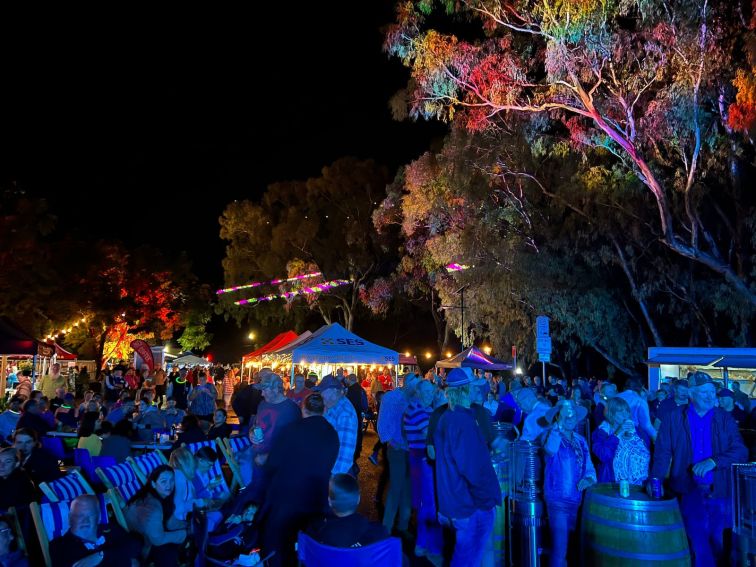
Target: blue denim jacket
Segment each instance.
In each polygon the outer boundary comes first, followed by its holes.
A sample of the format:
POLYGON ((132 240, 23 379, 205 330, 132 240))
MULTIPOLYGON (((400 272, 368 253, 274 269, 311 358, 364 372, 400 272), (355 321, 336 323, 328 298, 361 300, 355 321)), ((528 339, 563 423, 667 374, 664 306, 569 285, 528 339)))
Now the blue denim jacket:
POLYGON ((547 445, 554 441, 554 436, 558 434, 560 438, 558 450, 552 455, 546 455, 546 460, 544 480, 544 494, 547 502, 561 501, 566 503, 579 504, 582 496, 576 487, 582 478, 591 478, 596 482, 596 473, 586 441, 581 435, 574 433, 572 442, 568 441, 553 429, 546 441, 547 445))

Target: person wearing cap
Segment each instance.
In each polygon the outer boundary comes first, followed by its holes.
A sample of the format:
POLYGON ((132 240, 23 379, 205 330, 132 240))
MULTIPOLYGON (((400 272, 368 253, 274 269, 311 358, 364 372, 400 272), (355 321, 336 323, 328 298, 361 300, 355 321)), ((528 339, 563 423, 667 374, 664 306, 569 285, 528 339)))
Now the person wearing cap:
POLYGON ((732 415, 716 405, 716 388, 710 375, 700 371, 689 376, 689 390, 690 404, 678 407, 662 420, 655 446, 650 478, 667 479, 666 487, 680 501, 680 508, 696 566, 714 565, 724 560, 724 531, 732 527, 731 496, 731 464, 747 461, 748 453, 732 415))
POLYGON ((355 449, 357 442, 358 418, 353 406, 345 396, 344 383, 333 375, 327 375, 314 390, 322 395, 325 405, 324 417, 335 429, 339 438, 339 449, 338 456, 332 470, 332 474, 348 473, 352 470, 354 463, 355 449))
POLYGON ((449 407, 441 416, 433 435, 433 444, 435 448, 438 512, 439 520, 453 529, 456 537, 450 567, 476 567, 493 562, 491 539, 494 523, 494 507, 502 504, 502 496, 490 456, 488 446, 476 422, 475 415, 471 409, 470 391, 475 378, 468 368, 455 368, 449 372, 446 382, 449 407))
MULTIPOLYGON (((260 498, 264 492, 264 479, 261 468, 264 464, 281 431, 288 425, 301 420, 301 412, 297 404, 284 396, 283 381, 277 374, 270 372, 262 375, 259 383, 254 386, 262 392, 263 400, 259 405, 255 418, 254 427, 250 429, 249 437, 252 442, 251 451, 252 463, 251 467, 247 467, 246 473, 252 472, 253 492, 260 498), (259 427, 262 431, 262 437, 255 435, 255 431, 259 427)), ((243 476, 246 471, 242 470, 243 476)))
POLYGON ((407 532, 411 511, 411 490, 410 486, 408 444, 403 431, 403 416, 409 405, 411 396, 420 378, 415 373, 405 375, 402 387, 386 392, 383 396, 377 424, 380 440, 386 444, 386 451, 389 469, 389 476, 390 482, 384 510, 383 523, 389 533, 393 531, 395 521, 398 513, 398 531, 407 532))
POLYGON ((745 427, 749 415, 742 409, 735 404, 735 395, 730 389, 723 388, 716 394, 719 402, 719 407, 730 414, 737 424, 739 428, 741 427, 745 427))
POLYGON ((657 431, 660 427, 662 420, 674 410, 679 407, 686 406, 689 402, 689 383, 687 379, 674 380, 672 387, 673 395, 667 398, 658 405, 654 425, 657 431))
POLYGON ((565 566, 570 555, 570 564, 580 564, 572 557, 577 550, 575 539, 578 514, 584 490, 596 482, 597 478, 596 472, 590 457, 590 452, 585 438, 575 431, 578 424, 586 418, 588 413, 585 407, 576 404, 570 400, 562 400, 554 407, 549 409, 542 419, 548 427, 544 439, 545 462, 544 479, 544 499, 546 503, 552 542, 550 560, 550 566, 565 566))

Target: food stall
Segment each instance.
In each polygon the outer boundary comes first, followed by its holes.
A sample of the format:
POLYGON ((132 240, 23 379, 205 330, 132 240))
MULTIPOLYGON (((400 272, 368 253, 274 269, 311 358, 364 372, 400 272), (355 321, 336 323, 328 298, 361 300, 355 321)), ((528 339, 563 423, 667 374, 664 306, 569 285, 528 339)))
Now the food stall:
POLYGON ((692 347, 649 347, 647 363, 648 369, 648 391, 655 392, 661 384, 675 378, 686 378, 688 372, 703 371, 709 374, 716 380, 721 380, 728 389, 732 382, 738 382, 742 391, 752 398, 756 396, 756 348, 714 348, 692 347))

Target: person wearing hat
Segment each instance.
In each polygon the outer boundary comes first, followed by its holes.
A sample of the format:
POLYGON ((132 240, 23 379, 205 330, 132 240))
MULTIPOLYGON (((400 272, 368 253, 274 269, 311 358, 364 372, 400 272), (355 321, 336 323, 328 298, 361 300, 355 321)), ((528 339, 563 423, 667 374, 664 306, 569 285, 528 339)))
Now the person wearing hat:
POLYGON ((716 388, 710 375, 700 371, 689 376, 689 390, 690 404, 678 407, 662 420, 655 446, 650 476, 653 479, 667 479, 666 489, 677 497, 696 566, 713 565, 718 564, 725 559, 724 533, 732 524, 731 499, 731 464, 747 461, 748 453, 733 417, 722 408, 716 407, 716 388))
POLYGON ((333 375, 327 375, 314 390, 322 395, 325 406, 324 417, 337 432, 339 439, 339 449, 338 456, 332 470, 332 474, 350 473, 354 464, 355 449, 357 442, 358 418, 353 406, 345 396, 345 390, 343 382, 333 375))
POLYGON ((730 414, 737 424, 739 428, 741 427, 745 427, 749 415, 741 408, 735 405, 735 397, 734 392, 723 387, 717 394, 717 396, 719 403, 719 407, 730 414))
POLYGON ((544 428, 539 421, 546 413, 550 408, 548 403, 538 399, 533 389, 529 388, 521 388, 514 393, 516 402, 526 416, 520 438, 525 441, 535 442, 543 432, 544 428))
POLYGON ((493 562, 491 537, 494 524, 494 507, 502 504, 502 496, 486 442, 476 422, 475 415, 471 409, 470 391, 475 378, 468 368, 455 368, 449 372, 446 382, 449 407, 440 417, 433 435, 433 444, 435 448, 438 510, 439 521, 452 527, 456 536, 451 566, 476 567, 493 562))
POLYGON ((386 451, 389 469, 389 476, 390 482, 384 510, 383 523, 389 533, 393 531, 395 521, 398 514, 398 532, 407 532, 411 511, 411 490, 410 485, 408 444, 403 431, 403 416, 409 405, 412 394, 419 380, 419 376, 411 373, 404 376, 402 387, 386 392, 383 396, 377 424, 380 440, 386 444, 386 451))
POLYGON ((584 490, 596 482, 597 478, 586 440, 574 430, 587 416, 588 410, 570 400, 562 400, 554 407, 549 409, 541 419, 542 423, 548 427, 544 440, 545 459, 544 482, 544 499, 546 503, 552 542, 550 560, 551 566, 562 566, 569 564, 580 564, 573 557, 577 551, 577 546, 575 541, 578 513, 584 490))
POLYGON ((280 376, 269 371, 263 374, 261 370, 261 379, 254 387, 262 392, 263 401, 259 404, 255 418, 254 425, 249 431, 249 437, 252 443, 250 449, 240 452, 240 459, 245 462, 252 460, 251 466, 241 467, 243 477, 251 473, 251 479, 247 477, 242 479, 247 483, 252 480, 251 493, 261 499, 265 491, 265 482, 261 467, 265 464, 268 455, 275 444, 279 434, 286 426, 301 419, 301 412, 297 404, 285 396, 283 386, 283 381, 280 376))

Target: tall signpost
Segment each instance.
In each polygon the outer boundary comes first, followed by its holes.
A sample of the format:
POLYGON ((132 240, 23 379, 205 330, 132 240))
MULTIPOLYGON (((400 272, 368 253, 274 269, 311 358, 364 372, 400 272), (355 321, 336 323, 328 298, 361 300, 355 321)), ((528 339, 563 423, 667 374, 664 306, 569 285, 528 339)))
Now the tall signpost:
POLYGON ((536 318, 536 349, 539 360, 542 364, 543 382, 543 387, 547 389, 546 380, 546 363, 551 361, 552 344, 549 329, 549 316, 541 315, 536 318))

